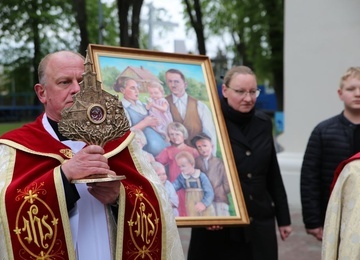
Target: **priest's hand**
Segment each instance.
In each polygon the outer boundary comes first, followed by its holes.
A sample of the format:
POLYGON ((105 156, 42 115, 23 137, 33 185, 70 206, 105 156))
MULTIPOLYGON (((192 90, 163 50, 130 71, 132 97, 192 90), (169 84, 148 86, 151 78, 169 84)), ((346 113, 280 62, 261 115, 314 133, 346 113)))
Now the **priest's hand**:
POLYGON ((118 181, 101 182, 89 183, 88 186, 88 190, 90 193, 92 195, 102 203, 105 204, 109 204, 113 205, 117 203, 119 195, 120 187, 121 183, 117 180, 118 181))
POLYGON ((110 169, 107 158, 104 155, 104 150, 101 146, 93 145, 89 145, 75 154, 72 158, 65 162, 61 167, 63 172, 67 179, 71 182, 72 180, 81 179, 94 174, 104 174, 115 175, 115 172, 110 169))

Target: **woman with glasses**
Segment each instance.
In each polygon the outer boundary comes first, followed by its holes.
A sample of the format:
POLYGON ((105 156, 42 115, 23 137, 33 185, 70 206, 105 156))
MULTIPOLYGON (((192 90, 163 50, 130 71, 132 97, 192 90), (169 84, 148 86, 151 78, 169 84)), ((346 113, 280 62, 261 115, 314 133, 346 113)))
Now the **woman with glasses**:
POLYGON ((249 226, 235 227, 214 226, 206 228, 193 228, 191 238, 188 255, 188 260, 199 259, 230 259, 263 260, 278 260, 278 253, 276 231, 276 221, 281 239, 285 240, 290 234, 292 230, 289 210, 285 188, 282 179, 277 159, 272 132, 272 121, 266 114, 254 108, 259 92, 255 75, 251 69, 245 66, 232 67, 226 74, 222 86, 222 95, 221 106, 227 128, 238 173, 250 221, 249 226))

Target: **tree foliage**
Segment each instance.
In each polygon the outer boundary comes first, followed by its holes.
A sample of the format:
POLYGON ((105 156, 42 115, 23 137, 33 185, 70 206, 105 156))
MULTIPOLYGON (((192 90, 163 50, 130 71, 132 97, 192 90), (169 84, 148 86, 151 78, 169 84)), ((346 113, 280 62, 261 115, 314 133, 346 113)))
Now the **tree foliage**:
POLYGON ((105 90, 109 92, 113 92, 114 91, 113 86, 115 82, 114 83, 114 79, 118 79, 117 78, 121 73, 121 72, 117 67, 113 66, 105 66, 102 70, 102 81, 103 87, 105 90))
POLYGON ((75 15, 80 34, 80 43, 79 52, 84 55, 86 54, 86 51, 89 44, 93 43, 111 45, 119 45, 119 39, 118 34, 119 28, 119 24, 117 21, 117 15, 115 2, 111 2, 106 4, 103 3, 99 0, 95 1, 77 0, 73 0, 74 10, 75 15))
MULTIPOLYGON (((202 0, 200 9, 195 8, 195 0, 192 5, 186 4, 191 0, 182 0, 186 14, 185 18, 188 20, 188 26, 193 27, 197 35, 199 29, 193 26, 192 18, 197 12, 201 11, 204 25, 203 31, 204 35, 217 35, 220 37, 230 37, 233 41, 226 47, 226 51, 234 54, 233 65, 247 65, 255 70, 260 82, 266 79, 270 81, 277 94, 278 100, 278 109, 282 110, 283 106, 283 35, 284 5, 283 0, 221 0, 217 1, 207 0, 202 0), (188 11, 188 6, 193 7, 188 11)), ((201 38, 202 37, 198 37, 198 42, 201 38)))
POLYGON ((39 0, 2 0, 0 3, 0 46, 1 64, 5 66, 11 71, 16 72, 15 68, 25 67, 31 64, 30 70, 32 75, 29 80, 29 85, 21 86, 17 86, 17 89, 32 87, 37 80, 37 66, 43 56, 48 53, 60 49, 70 49, 77 50, 79 39, 76 33, 76 29, 72 6, 70 0, 49 0, 45 1, 39 0))
POLYGON ((18 92, 31 91, 35 83, 37 83, 37 67, 42 57, 47 54, 56 51, 66 49, 76 51, 84 54, 89 43, 100 43, 100 25, 102 28, 102 42, 111 45, 119 45, 119 40, 117 31, 119 30, 116 14, 116 9, 115 2, 106 4, 101 4, 102 16, 102 22, 99 21, 100 17, 99 13, 101 1, 71 0, 1 0, 0 5, 0 53, 2 58, 0 64, 4 66, 4 72, 7 79, 0 84, 0 89, 8 91, 16 90, 18 92))
MULTIPOLYGON (((0 89, 14 89, 9 85, 15 82, 17 91, 29 91, 37 81, 37 67, 40 60, 44 55, 61 49, 68 49, 85 53, 85 49, 89 43, 98 43, 128 47, 138 48, 146 46, 146 35, 140 28, 140 15, 144 0, 114 0, 100 6, 101 1, 87 0, 0 0, 0 52, 1 58, 0 65, 5 65, 5 70, 12 79, 8 80, 4 79, 0 85, 0 89)), ((222 37, 228 36, 233 41, 225 47, 224 53, 234 53, 233 64, 242 64, 252 67, 256 72, 260 83, 266 78, 276 90, 280 111, 283 105, 283 38, 284 0, 182 0, 184 8, 184 16, 189 27, 194 29, 197 38, 199 54, 206 54, 206 38, 213 34, 222 37)))

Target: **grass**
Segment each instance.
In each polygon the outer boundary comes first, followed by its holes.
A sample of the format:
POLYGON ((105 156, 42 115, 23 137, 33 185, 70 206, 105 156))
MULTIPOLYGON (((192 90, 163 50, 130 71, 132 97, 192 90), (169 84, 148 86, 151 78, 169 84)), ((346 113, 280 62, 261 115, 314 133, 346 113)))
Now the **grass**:
POLYGON ((7 132, 16 128, 18 128, 22 126, 22 125, 26 123, 27 122, 12 122, 10 123, 0 123, 0 135, 1 135, 7 132))

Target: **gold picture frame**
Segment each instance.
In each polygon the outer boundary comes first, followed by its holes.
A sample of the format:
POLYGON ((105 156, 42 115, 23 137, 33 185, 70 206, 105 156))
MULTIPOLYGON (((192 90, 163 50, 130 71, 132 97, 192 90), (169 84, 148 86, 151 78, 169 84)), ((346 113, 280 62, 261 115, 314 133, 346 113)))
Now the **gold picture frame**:
MULTIPOLYGON (((188 200, 190 196, 187 189, 186 199, 182 206, 186 208, 186 215, 182 209, 182 215, 175 216, 178 227, 187 227, 221 225, 249 225, 249 219, 243 195, 228 136, 226 127, 221 110, 218 91, 210 59, 206 56, 200 55, 169 53, 121 47, 90 44, 88 48, 88 53, 91 57, 98 80, 102 83, 102 88, 110 93, 114 94, 125 100, 124 96, 117 86, 119 80, 127 77, 136 80, 138 89, 137 102, 148 103, 149 95, 147 89, 150 83, 156 82, 162 84, 166 98, 170 98, 172 92, 165 82, 167 72, 171 73, 181 72, 185 77, 184 81, 187 95, 193 98, 194 103, 189 102, 185 112, 190 114, 195 128, 211 124, 214 130, 211 136, 211 127, 203 127, 201 132, 205 132, 205 137, 214 136, 208 139, 213 143, 213 155, 224 169, 227 190, 231 190, 225 197, 218 196, 223 200, 208 205, 204 211, 195 209, 205 215, 200 216, 188 215, 190 204, 188 200), (210 111, 210 119, 206 122, 199 108, 206 106, 206 111, 210 111), (213 216, 215 207, 222 203, 228 206, 228 211, 217 211, 213 216), (189 103, 196 104, 195 111, 189 111, 189 103), (200 126, 196 124, 197 121, 201 122, 200 126)), ((200 193, 204 200, 210 198, 211 190, 214 186, 210 180, 211 188, 201 181, 200 193)), ((155 158, 163 158, 164 150, 170 150, 174 147, 169 143, 169 148, 156 152, 149 150, 155 158)), ((172 166, 161 161, 166 168, 168 178, 172 166)), ((204 179, 215 180, 205 173, 205 177, 197 176, 204 179)), ((184 179, 173 186, 179 188, 179 183, 185 183, 184 179)), ((220 194, 212 189, 214 198, 220 194)), ((168 136, 162 135, 163 139, 169 142, 168 136)), ((179 82, 174 79, 174 90, 179 82)), ((179 115, 172 114, 174 121, 179 115)), ((191 133, 191 129, 185 127, 187 131, 191 133)), ((148 135, 147 141, 153 141, 148 135)), ((191 142, 186 140, 191 147, 191 142)), ((171 101, 168 106, 172 106, 171 101)), ((199 152, 196 156, 201 156, 199 152)), ((208 204, 204 202, 202 206, 208 204)))

